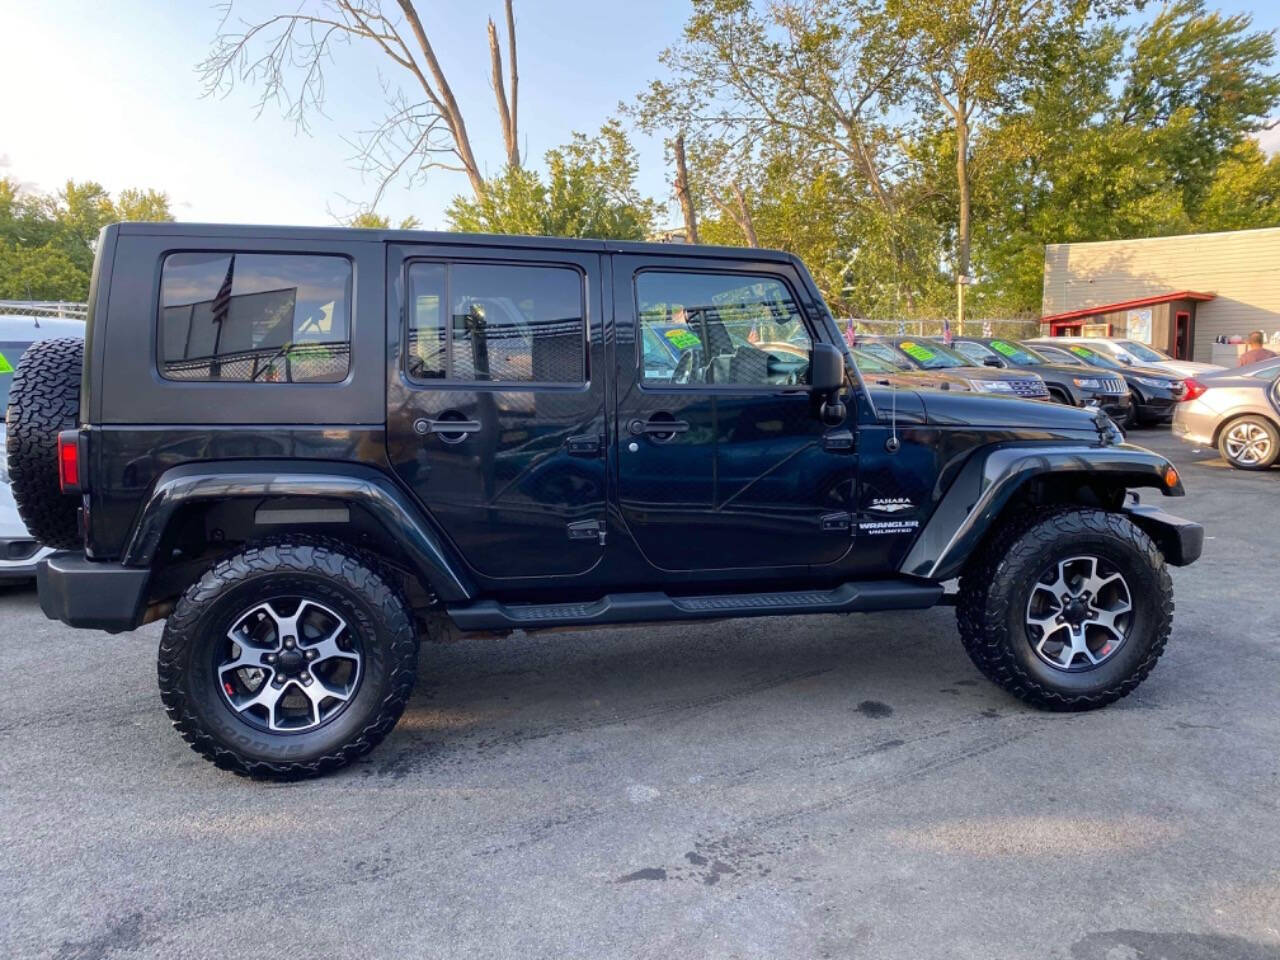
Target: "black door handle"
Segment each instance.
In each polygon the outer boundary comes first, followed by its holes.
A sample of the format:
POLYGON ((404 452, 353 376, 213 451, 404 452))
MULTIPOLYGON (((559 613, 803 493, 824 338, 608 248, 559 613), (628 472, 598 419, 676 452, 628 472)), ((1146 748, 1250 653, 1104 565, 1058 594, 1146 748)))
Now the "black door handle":
POLYGON ((634 435, 671 435, 687 432, 689 428, 689 422, 680 420, 667 420, 654 418, 647 421, 634 418, 629 425, 629 432, 634 435))

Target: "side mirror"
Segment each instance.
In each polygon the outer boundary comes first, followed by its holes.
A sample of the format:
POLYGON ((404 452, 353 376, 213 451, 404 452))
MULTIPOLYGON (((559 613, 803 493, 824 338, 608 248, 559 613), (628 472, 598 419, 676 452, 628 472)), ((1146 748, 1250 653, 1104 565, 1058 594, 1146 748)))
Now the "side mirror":
POLYGON ((843 355, 837 347, 826 343, 815 343, 810 353, 809 376, 810 387, 813 392, 828 395, 835 393, 845 384, 845 367, 843 355))
POLYGON ((989 367, 1001 368, 1003 365, 999 359, 993 356, 988 356, 983 358, 983 365, 989 367))
POLYGON ((1134 362, 1133 357, 1126 353, 1122 353, 1118 355, 1118 359, 1123 363, 1127 365, 1132 365, 1134 362))

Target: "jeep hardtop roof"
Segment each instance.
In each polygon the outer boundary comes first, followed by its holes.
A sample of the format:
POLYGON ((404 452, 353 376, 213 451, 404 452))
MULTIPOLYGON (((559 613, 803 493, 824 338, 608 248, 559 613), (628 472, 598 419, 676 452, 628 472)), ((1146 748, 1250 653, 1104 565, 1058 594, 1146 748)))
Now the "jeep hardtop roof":
POLYGON ((266 240, 291 239, 382 243, 386 242, 447 244, 458 246, 495 246, 602 253, 606 252, 658 257, 699 257, 780 262, 803 268, 802 261, 794 254, 774 249, 576 238, 467 233, 461 232, 270 225, 215 224, 180 222, 123 222, 113 226, 123 235, 199 237, 223 239, 256 238, 266 240))

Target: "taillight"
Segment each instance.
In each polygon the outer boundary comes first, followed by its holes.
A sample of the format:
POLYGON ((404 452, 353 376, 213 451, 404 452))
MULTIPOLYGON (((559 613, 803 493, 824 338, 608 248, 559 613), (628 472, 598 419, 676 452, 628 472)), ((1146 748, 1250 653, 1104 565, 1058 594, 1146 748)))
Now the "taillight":
POLYGON ((60 487, 63 493, 79 493, 80 481, 80 436, 78 431, 71 430, 59 432, 57 442, 60 487))
POLYGON ((1206 385, 1194 379, 1190 378, 1184 381, 1184 394, 1178 399, 1181 401, 1190 401, 1196 399, 1208 390, 1206 385))

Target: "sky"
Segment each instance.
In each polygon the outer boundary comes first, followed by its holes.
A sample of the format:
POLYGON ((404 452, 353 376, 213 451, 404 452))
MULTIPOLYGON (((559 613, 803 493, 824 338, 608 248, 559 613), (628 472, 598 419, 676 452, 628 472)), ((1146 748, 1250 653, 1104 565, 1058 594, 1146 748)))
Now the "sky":
MULTIPOLYGON (((7 41, 0 62, 0 172, 38 190, 54 190, 68 179, 99 181, 113 193, 127 187, 149 187, 168 192, 176 218, 189 221, 332 225, 372 197, 376 184, 352 168, 349 138, 382 115, 380 80, 397 78, 398 68, 365 44, 339 48, 330 67, 325 116, 315 116, 309 133, 300 132, 271 105, 255 117, 256 90, 242 86, 226 97, 204 98, 195 65, 204 57, 219 26, 222 10, 204 0, 0 0, 7 41)), ((689 0, 516 0, 522 156, 534 161, 578 131, 590 133, 659 75, 658 52, 677 40, 689 12, 689 0)), ((496 173, 504 157, 494 94, 490 86, 486 18, 502 19, 502 0, 417 1, 418 9, 463 111, 475 153, 487 173, 496 173)), ((441 228, 450 198, 470 190, 463 175, 435 171, 423 185, 393 187, 377 208, 394 221, 414 214, 425 228, 441 228)), ((670 193, 660 140, 635 134, 642 192, 666 200, 670 193)), ((1225 0, 1210 7, 1254 14, 1256 28, 1280 29, 1280 3, 1225 0)), ((270 0, 237 0, 231 16, 247 17, 292 6, 270 0)), ((1280 148, 1280 131, 1269 131, 1263 142, 1272 149, 1280 148)))

